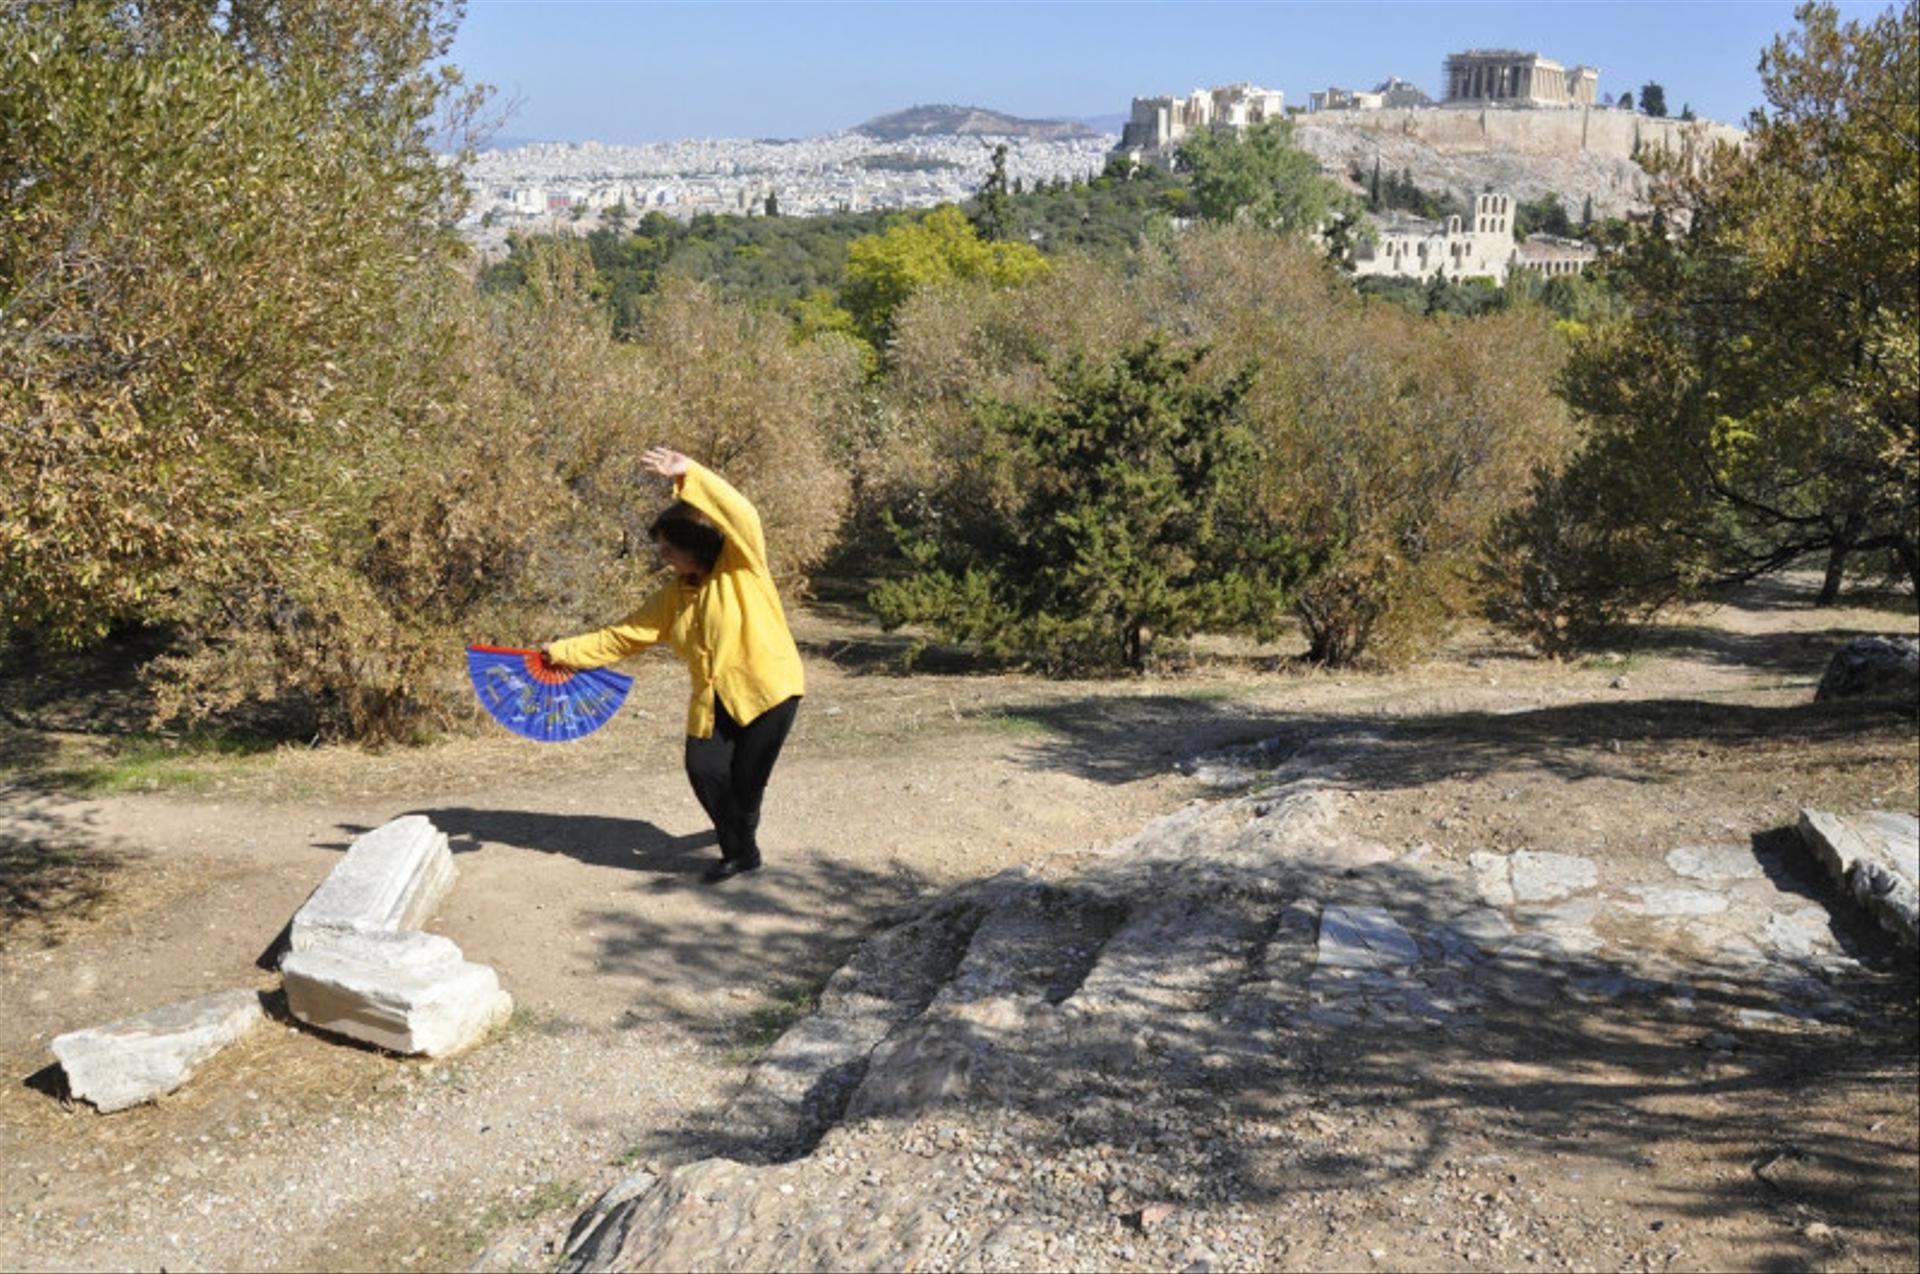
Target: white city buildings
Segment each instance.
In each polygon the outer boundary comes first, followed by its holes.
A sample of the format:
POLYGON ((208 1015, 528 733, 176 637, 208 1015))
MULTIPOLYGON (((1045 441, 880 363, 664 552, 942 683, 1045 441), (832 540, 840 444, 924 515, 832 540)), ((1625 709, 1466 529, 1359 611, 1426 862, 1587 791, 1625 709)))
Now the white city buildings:
POLYGON ((478 154, 465 170, 474 201, 465 230, 485 247, 503 239, 508 229, 547 229, 624 204, 632 218, 656 211, 684 219, 702 213, 759 213, 772 193, 781 213, 797 215, 929 206, 973 197, 987 176, 994 146, 1006 144, 1008 179, 1027 185, 1092 176, 1102 171, 1115 139, 1111 134, 1061 140, 935 134, 890 141, 847 132, 797 140, 695 139, 630 146, 599 143, 540 143, 478 154))

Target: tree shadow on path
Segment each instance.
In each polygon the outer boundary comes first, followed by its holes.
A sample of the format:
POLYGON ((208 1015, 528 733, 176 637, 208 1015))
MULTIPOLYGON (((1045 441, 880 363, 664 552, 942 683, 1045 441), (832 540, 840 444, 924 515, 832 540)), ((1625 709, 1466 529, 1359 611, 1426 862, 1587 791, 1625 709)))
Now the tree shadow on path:
MULTIPOLYGON (((1286 1227, 1370 1217, 1404 1228, 1403 1266, 1455 1267, 1457 1252, 1426 1220, 1488 1228, 1472 1241, 1494 1269, 1535 1248, 1637 1268, 1677 1239, 1699 1260, 1717 1253, 1746 1268, 1806 1268, 1824 1256, 1813 1219, 1845 1232, 1852 1257, 1894 1268, 1911 1254, 1912 1153, 1900 1146, 1915 1066, 1914 971, 1886 936, 1850 913, 1834 912, 1832 939, 1862 965, 1838 984, 1828 961, 1781 952, 1730 960, 1614 935, 1598 950, 1530 946, 1496 955, 1471 928, 1484 904, 1466 874, 1408 862, 1335 872, 1232 849, 1177 859, 1139 875, 1125 860, 1060 883, 1029 882, 997 895, 952 896, 919 914, 918 929, 857 957, 854 975, 799 1036, 762 1059, 756 1085, 807 1106, 800 1125, 759 1125, 765 1105, 739 1104, 651 1134, 646 1149, 670 1163, 713 1155, 764 1165, 811 1154, 824 1130, 844 1122, 873 1126, 881 1145, 928 1137, 954 1119, 1005 1130, 986 1155, 1050 1165, 993 1177, 1012 1216, 1081 1216, 1085 1184, 1067 1165, 1095 1159, 1124 1174, 1130 1209, 1160 1198, 1190 1208, 1260 1202, 1286 1227), (1328 984, 1314 946, 1320 915, 1330 905, 1385 911, 1419 941, 1417 962, 1328 984), (838 1039, 860 1037, 865 1013, 885 1042, 822 1070, 838 1039), (1642 1223, 1620 1231, 1615 1201, 1642 1223)), ((747 927, 707 942, 630 923, 606 945, 621 957, 782 965, 807 953, 747 927)), ((881 1213, 966 1204, 951 1155, 881 1160, 867 1183, 881 1213)), ((791 1260, 801 1251, 756 1234, 739 1266, 791 1260)), ((784 890, 743 903, 753 908, 819 904, 818 892, 784 890)), ((1788 831, 1776 828, 1753 842, 1764 866, 1788 831)), ((1803 902, 1802 884, 1771 872, 1786 904, 1803 902)), ((1303 1259, 1338 1264, 1353 1255, 1334 1244, 1303 1259)))
POLYGON ((86 919, 110 896, 113 880, 132 856, 126 851, 102 846, 90 814, 75 817, 47 799, 0 787, 6 807, 0 815, 0 952, 30 938, 48 946, 57 945, 60 925, 86 919))
POLYGON ((1916 706, 1893 699, 1765 706, 1678 698, 1583 702, 1519 710, 1446 712, 1406 716, 1324 713, 1268 713, 1174 696, 1081 698, 1021 710, 1020 716, 1043 727, 1048 736, 1027 746, 1026 757, 1035 765, 1106 783, 1128 783, 1165 772, 1194 753, 1240 741, 1277 739, 1261 751, 1268 769, 1306 739, 1333 746, 1364 743, 1365 756, 1346 777, 1351 785, 1377 789, 1414 787, 1445 779, 1473 778, 1514 768, 1536 768, 1568 779, 1607 778, 1660 781, 1645 761, 1615 746, 1689 743, 1727 748, 1764 747, 1784 740, 1816 744, 1884 737, 1911 745, 1916 706))

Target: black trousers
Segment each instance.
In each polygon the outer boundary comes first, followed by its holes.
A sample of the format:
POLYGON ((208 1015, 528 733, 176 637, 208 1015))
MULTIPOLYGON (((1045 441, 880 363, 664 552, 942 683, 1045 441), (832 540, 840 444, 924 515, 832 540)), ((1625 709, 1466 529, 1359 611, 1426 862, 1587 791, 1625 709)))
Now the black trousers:
POLYGON ((761 859, 756 837, 762 800, 772 769, 792 725, 800 698, 793 697, 766 711, 744 727, 736 722, 716 695, 714 732, 708 739, 686 738, 685 766, 693 790, 715 827, 723 857, 755 865, 761 859))

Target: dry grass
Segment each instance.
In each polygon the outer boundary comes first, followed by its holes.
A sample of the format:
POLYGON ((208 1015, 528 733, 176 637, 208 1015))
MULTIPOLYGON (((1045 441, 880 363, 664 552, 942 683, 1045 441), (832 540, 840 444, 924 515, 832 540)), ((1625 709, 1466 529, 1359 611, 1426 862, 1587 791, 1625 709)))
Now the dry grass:
POLYGON ((212 1135, 226 1146, 241 1146, 252 1132, 269 1127, 322 1125, 334 1114, 369 1112, 394 1094, 395 1058, 293 1027, 286 1017, 283 998, 273 991, 266 996, 269 1019, 204 1064, 187 1085, 145 1106, 107 1118, 68 1096, 55 1066, 36 1072, 27 1083, 0 1087, 0 1118, 39 1145, 61 1152, 119 1163, 156 1162, 166 1147, 186 1139, 212 1135))

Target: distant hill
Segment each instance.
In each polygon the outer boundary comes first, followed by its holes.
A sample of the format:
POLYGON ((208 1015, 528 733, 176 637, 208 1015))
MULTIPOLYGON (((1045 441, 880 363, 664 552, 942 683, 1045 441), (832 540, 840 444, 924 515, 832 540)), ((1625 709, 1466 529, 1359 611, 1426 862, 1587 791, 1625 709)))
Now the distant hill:
POLYGON ((1116 112, 1088 117, 1078 117, 1077 121, 1100 133, 1121 133, 1130 118, 1129 112, 1116 112))
POLYGON ((479 149, 486 151, 511 150, 538 143, 547 139, 513 135, 497 134, 489 137, 479 145, 479 149))
MULTIPOLYGON (((513 150, 545 140, 538 138, 498 134, 494 134, 483 139, 475 146, 478 152, 513 150)), ((429 144, 433 150, 444 153, 450 153, 458 149, 464 137, 448 131, 440 131, 430 135, 429 144)))
POLYGON ((1083 124, 1068 120, 1028 120, 979 107, 952 105, 919 105, 868 120, 851 131, 882 141, 896 141, 925 135, 993 135, 1055 140, 1098 136, 1083 124))

